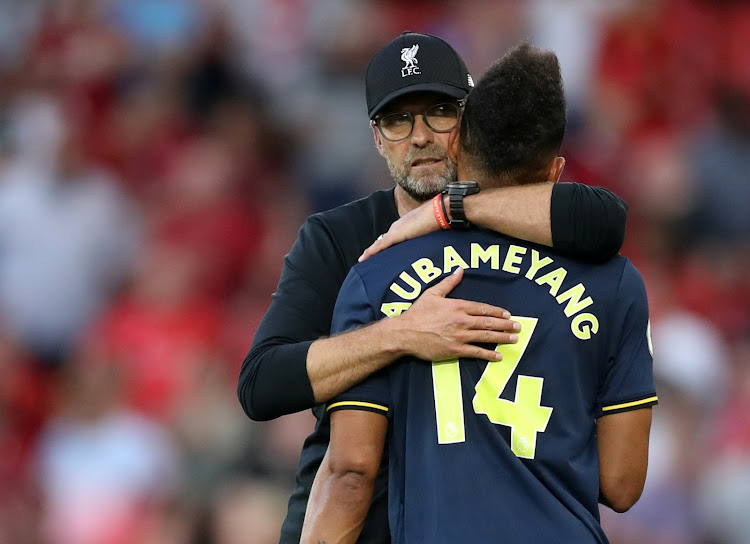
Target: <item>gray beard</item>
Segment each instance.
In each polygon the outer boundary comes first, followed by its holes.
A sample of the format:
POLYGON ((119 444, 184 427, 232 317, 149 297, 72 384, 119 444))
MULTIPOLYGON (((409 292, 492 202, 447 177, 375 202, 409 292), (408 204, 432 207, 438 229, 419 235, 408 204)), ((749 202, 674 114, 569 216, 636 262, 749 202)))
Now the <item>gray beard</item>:
POLYGON ((418 202, 425 202, 441 192, 447 184, 457 180, 457 165, 448 159, 445 151, 433 145, 425 148, 408 152, 402 164, 395 164, 386 154, 386 159, 389 170, 396 183, 411 197, 418 202), (442 172, 434 173, 423 173, 411 174, 411 163, 421 156, 436 156, 447 159, 447 166, 442 172))

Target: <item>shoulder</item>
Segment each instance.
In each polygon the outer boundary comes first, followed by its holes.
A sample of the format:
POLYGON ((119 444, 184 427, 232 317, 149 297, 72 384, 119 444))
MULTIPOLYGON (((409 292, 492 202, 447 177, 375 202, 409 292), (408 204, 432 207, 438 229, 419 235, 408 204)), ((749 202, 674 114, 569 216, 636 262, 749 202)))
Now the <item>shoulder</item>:
POLYGON ((618 257, 621 261, 621 270, 620 279, 618 287, 618 296, 622 299, 639 299, 646 300, 646 289, 643 277, 640 272, 630 260, 624 257, 618 257))
POLYGON ((446 231, 438 231, 398 243, 356 265, 353 269, 364 279, 374 275, 379 276, 386 275, 388 271, 398 273, 414 261, 424 257, 428 257, 435 254, 438 247, 442 250, 448 239, 445 237, 446 231))
POLYGON ((340 234, 346 230, 359 230, 372 224, 377 217, 387 215, 392 212, 397 215, 395 204, 393 200, 393 189, 377 191, 368 196, 346 204, 310 215, 300 229, 301 234, 311 235, 324 232, 340 234))
POLYGON ((332 228, 339 228, 373 224, 377 219, 386 214, 397 214, 393 197, 393 189, 376 191, 368 196, 335 208, 314 214, 309 217, 307 221, 332 228))
POLYGON ((394 282, 404 283, 409 286, 409 290, 416 289, 417 294, 448 273, 447 262, 454 258, 460 262, 462 254, 469 260, 469 254, 466 250, 472 238, 464 233, 455 234, 451 231, 438 231, 396 244, 362 262, 355 265, 351 270, 360 280, 370 300, 378 303, 383 300, 394 282), (455 249, 446 257, 445 249, 452 249, 455 245, 455 249))
POLYGON ((398 218, 392 189, 376 192, 364 198, 333 209, 311 215, 301 229, 299 239, 322 249, 335 252, 347 270, 356 263, 363 251, 398 218))

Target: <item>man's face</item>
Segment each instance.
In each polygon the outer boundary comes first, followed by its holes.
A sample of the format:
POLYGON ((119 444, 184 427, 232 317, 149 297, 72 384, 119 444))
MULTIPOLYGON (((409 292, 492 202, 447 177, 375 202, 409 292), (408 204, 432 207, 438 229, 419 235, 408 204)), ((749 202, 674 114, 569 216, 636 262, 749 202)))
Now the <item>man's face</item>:
POLYGON ((425 122, 424 118, 421 114, 434 105, 446 103, 456 103, 455 99, 436 93, 415 93, 397 99, 390 103, 378 114, 378 118, 397 112, 408 112, 414 115, 414 125, 410 135, 401 141, 394 142, 386 139, 377 127, 373 127, 376 145, 381 155, 386 159, 389 169, 397 184, 410 196, 420 202, 428 200, 443 190, 447 183, 455 181, 457 176, 457 168, 448 155, 448 142, 451 134, 458 131, 460 123, 450 132, 434 132, 425 122))

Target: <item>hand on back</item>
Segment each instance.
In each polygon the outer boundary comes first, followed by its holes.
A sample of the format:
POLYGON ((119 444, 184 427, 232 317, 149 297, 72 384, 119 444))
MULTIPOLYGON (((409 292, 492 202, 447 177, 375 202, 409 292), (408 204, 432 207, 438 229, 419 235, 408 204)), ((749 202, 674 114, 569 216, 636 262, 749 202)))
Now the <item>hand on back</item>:
POLYGON ((408 334, 405 348, 408 353, 425 360, 434 361, 468 357, 497 361, 502 359, 501 353, 477 346, 476 343, 505 344, 517 342, 520 323, 510 320, 510 313, 505 309, 484 303, 447 298, 446 297, 458 284, 464 275, 461 268, 424 292, 420 298, 405 312, 392 320, 395 329, 408 334))

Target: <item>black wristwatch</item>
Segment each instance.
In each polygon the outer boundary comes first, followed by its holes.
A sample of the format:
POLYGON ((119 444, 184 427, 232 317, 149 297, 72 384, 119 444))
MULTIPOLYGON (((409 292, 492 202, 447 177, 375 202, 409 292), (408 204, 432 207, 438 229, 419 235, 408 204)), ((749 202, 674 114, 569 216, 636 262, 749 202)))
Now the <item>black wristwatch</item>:
POLYGON ((449 206, 451 219, 449 221, 450 227, 454 229, 467 229, 471 227, 471 223, 467 220, 464 212, 463 199, 466 196, 478 193, 480 189, 478 183, 474 181, 469 181, 465 182, 458 182, 448 183, 442 194, 449 194, 449 206))

